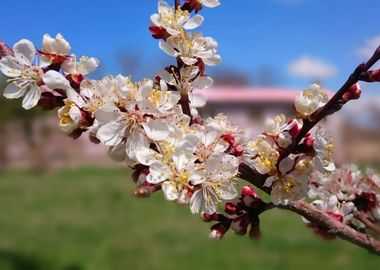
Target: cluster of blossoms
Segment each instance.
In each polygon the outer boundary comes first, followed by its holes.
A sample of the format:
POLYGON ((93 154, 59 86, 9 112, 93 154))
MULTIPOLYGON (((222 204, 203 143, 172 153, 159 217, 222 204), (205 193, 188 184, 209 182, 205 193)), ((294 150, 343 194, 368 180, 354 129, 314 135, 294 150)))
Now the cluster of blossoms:
POLYGON ((309 177, 311 173, 315 170, 323 175, 328 174, 336 168, 332 160, 333 156, 333 147, 332 140, 322 129, 318 129, 314 135, 308 133, 301 140, 297 148, 297 152, 293 153, 285 157, 282 157, 282 152, 295 143, 297 137, 302 129, 305 120, 320 108, 327 102, 327 95, 316 83, 307 88, 296 97, 294 107, 300 118, 287 120, 285 115, 279 115, 272 119, 267 119, 265 123, 265 132, 253 140, 248 141, 244 146, 244 150, 243 159, 244 163, 250 166, 260 174, 265 175, 266 179, 264 187, 271 188, 271 196, 274 204, 287 204, 290 202, 304 198, 307 194, 309 177))
MULTIPOLYGON (((217 53, 217 43, 212 37, 205 37, 199 32, 188 32, 202 25, 204 18, 197 13, 204 7, 215 7, 220 4, 218 0, 186 0, 183 5, 173 7, 160 0, 158 4, 158 13, 152 15, 150 30, 154 38, 159 39, 159 48, 177 59, 177 65, 165 67, 153 78, 134 82, 131 78, 122 75, 108 76, 100 80, 89 80, 86 76, 98 67, 99 62, 96 58, 84 56, 78 59, 71 51, 69 44, 60 33, 54 38, 45 34, 39 51, 30 41, 24 39, 15 44, 9 55, 0 59, 0 71, 9 78, 3 95, 10 99, 23 98, 22 106, 27 110, 37 106, 47 110, 58 109, 59 127, 69 136, 77 138, 87 131, 92 142, 108 146, 110 155, 115 161, 124 162, 134 170, 133 178, 139 188, 152 192, 162 190, 166 200, 188 205, 192 213, 201 213, 205 221, 219 221, 212 228, 211 237, 220 239, 229 228, 241 235, 246 234, 249 228, 249 235, 254 239, 260 235, 258 216, 269 204, 262 201, 250 185, 243 187, 239 197, 237 181, 241 175, 241 164, 246 165, 255 175, 265 178, 262 188, 269 190, 274 205, 286 205, 309 195, 321 199, 314 203, 329 214, 343 222, 354 224, 355 211, 364 211, 377 220, 380 216, 379 180, 375 177, 364 178, 350 167, 336 172, 332 157, 332 139, 319 127, 315 133, 302 134, 302 130, 328 101, 329 96, 315 83, 297 95, 294 105, 297 117, 291 120, 281 114, 265 122, 265 131, 255 139, 249 140, 242 130, 230 123, 227 117, 221 114, 204 120, 198 114, 198 109, 207 103, 202 95, 192 93, 194 89, 205 89, 212 85, 214 80, 205 74, 205 67, 216 65, 222 60, 217 53), (218 213, 218 206, 225 200, 225 214, 218 213), (295 145, 295 151, 288 151, 295 145)), ((345 102, 360 95, 360 89, 355 87, 346 98, 345 102)))
POLYGON ((366 227, 365 220, 368 219, 375 223, 380 222, 380 179, 373 171, 368 169, 365 178, 355 165, 345 165, 328 175, 323 175, 317 174, 311 179, 310 184, 309 197, 316 199, 312 203, 328 215, 337 220, 358 229, 362 229, 366 227))

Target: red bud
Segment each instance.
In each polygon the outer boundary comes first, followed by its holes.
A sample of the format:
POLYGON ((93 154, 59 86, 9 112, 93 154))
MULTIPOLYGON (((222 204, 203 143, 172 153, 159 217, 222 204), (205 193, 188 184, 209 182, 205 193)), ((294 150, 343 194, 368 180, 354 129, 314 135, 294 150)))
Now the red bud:
POLYGON ((218 215, 216 212, 212 214, 202 213, 202 217, 203 221, 207 222, 216 221, 218 220, 218 215))
POLYGON ((222 139, 230 144, 231 146, 235 145, 235 137, 231 134, 225 134, 221 136, 221 140, 222 139))
POLYGON ((242 189, 241 195, 244 197, 244 196, 255 197, 253 198, 258 198, 258 196, 253 187, 254 186, 244 186, 242 189))
POLYGON ((229 202, 225 204, 225 212, 228 214, 232 215, 236 213, 237 207, 237 206, 230 202, 229 202))
POLYGON ((357 82, 356 84, 352 85, 348 91, 343 95, 343 99, 346 101, 358 99, 360 98, 361 94, 362 90, 361 92, 360 86, 357 82))
POLYGON ((372 82, 380 82, 380 69, 376 69, 378 70, 369 71, 368 74, 369 72, 369 77, 372 82))

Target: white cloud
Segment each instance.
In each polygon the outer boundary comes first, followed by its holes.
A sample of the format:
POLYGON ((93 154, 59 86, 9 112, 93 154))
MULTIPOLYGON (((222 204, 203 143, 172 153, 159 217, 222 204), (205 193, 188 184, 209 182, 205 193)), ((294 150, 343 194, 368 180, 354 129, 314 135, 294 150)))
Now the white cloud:
POLYGON ((367 58, 371 57, 375 50, 380 44, 380 35, 376 36, 375 36, 366 40, 362 48, 358 49, 357 52, 360 57, 364 57, 367 58))
POLYGON ((288 66, 288 73, 294 76, 320 80, 335 76, 337 73, 337 68, 334 66, 322 60, 310 57, 311 56, 304 56, 297 59, 288 66))

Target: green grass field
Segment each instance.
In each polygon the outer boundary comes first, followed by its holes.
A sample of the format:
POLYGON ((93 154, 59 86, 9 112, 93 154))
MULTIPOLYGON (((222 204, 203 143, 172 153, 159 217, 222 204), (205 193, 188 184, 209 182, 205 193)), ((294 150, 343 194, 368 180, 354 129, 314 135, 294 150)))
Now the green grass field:
POLYGON ((252 241, 245 237, 239 237, 230 232, 222 242, 215 242, 208 239, 209 224, 203 223, 198 216, 191 215, 186 207, 166 202, 159 192, 149 199, 138 199, 131 196, 132 186, 128 170, 116 169, 82 169, 73 171, 63 171, 47 176, 33 174, 29 172, 0 172, 0 270, 17 269, 63 269, 67 270, 94 269, 217 269, 349 269, 379 269, 380 261, 377 257, 369 255, 364 250, 339 240, 327 242, 316 237, 306 228, 298 216, 275 210, 265 213, 262 217, 263 238, 259 241, 252 241))

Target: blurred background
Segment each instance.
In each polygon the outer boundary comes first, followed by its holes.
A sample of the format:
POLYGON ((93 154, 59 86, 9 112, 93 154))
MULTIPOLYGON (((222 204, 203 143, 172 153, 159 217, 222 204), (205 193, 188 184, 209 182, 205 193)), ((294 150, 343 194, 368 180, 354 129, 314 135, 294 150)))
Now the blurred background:
MULTIPOLYGON (((263 239, 255 242, 229 234, 224 241, 216 243, 207 239, 209 224, 203 224, 199 217, 191 215, 187 208, 168 203, 158 193, 146 201, 132 198, 133 186, 128 168, 109 159, 104 148, 90 143, 86 134, 74 141, 58 131, 56 112, 47 113, 36 109, 29 111, 22 111, 20 101, 6 100, 0 96, 0 269, 233 269, 244 268, 271 269, 371 269, 378 267, 379 260, 359 248, 338 240, 327 243, 312 234, 298 216, 273 210, 262 216, 263 239)), ((224 0, 219 8, 202 12, 206 19, 202 31, 218 40, 223 61, 220 66, 208 68, 208 73, 215 79, 215 86, 203 92, 209 103, 200 113, 205 117, 223 112, 254 136, 262 131, 265 117, 281 113, 293 115, 292 105, 295 95, 306 86, 317 81, 331 93, 335 92, 357 65, 368 58, 380 42, 380 2, 376 0, 355 1, 303 0, 276 0, 238 1, 224 0)), ((148 32, 149 16, 156 12, 156 0, 130 1, 56 1, 37 0, 33 1, 10 1, 2 4, 0 39, 11 45, 23 38, 31 39, 39 48, 44 33, 55 35, 61 32, 70 43, 75 54, 99 57, 102 66, 90 77, 97 79, 109 74, 131 74, 135 80, 153 76, 163 67, 174 62, 161 51, 148 32)), ((380 169, 380 85, 362 84, 363 94, 361 99, 353 102, 323 123, 334 137, 336 146, 336 159, 339 164, 352 162, 380 169)), ((0 77, 1 90, 6 80, 0 77)))

